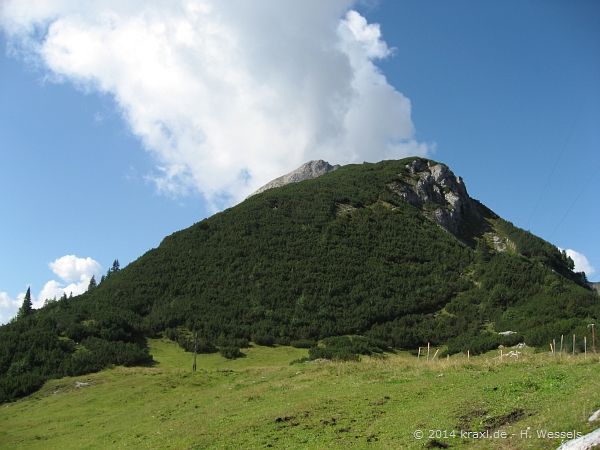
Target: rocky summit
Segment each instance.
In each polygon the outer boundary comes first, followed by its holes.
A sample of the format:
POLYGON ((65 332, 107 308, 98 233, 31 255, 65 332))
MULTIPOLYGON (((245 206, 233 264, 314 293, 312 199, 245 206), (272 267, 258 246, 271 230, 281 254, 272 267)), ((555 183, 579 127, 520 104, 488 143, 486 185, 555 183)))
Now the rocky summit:
POLYGON ((340 165, 332 165, 325 161, 321 160, 311 160, 292 172, 277 178, 266 184, 251 194, 247 198, 260 193, 269 189, 280 187, 292 183, 313 179, 326 174, 334 170, 338 169, 340 165))

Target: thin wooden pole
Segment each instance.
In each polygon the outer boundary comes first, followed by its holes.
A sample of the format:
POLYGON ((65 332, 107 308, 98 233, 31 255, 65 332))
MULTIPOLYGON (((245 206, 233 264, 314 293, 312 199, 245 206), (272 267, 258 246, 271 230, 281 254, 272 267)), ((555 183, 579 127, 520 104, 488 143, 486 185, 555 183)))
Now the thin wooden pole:
POLYGON ((595 335, 594 328, 595 328, 595 324, 592 324, 591 328, 592 328, 592 347, 594 353, 596 353, 595 335))
POLYGON ((430 344, 428 341, 427 352, 427 359, 429 362, 430 350, 430 344))
POLYGON ((553 340, 553 345, 554 349, 553 356, 555 356, 556 344, 556 342, 554 338, 553 340))
POLYGON ((432 360, 435 359, 435 358, 437 355, 439 351, 439 349, 437 349, 432 359, 432 360))
POLYGON ((418 361, 420 359, 421 349, 421 347, 419 347, 418 350, 418 361))
POLYGON ((575 348, 576 336, 574 333, 573 338, 573 355, 575 355, 575 348))
POLYGON ((468 350, 468 361, 470 361, 470 350, 468 350))
POLYGON ((561 358, 562 360, 563 348, 564 335, 561 335, 561 351, 560 349, 561 358))
POLYGON ((196 369, 196 365, 197 347, 197 333, 195 333, 194 353, 194 357, 193 370, 195 373, 196 369))
POLYGON ((587 359, 587 336, 584 336, 584 359, 587 359))

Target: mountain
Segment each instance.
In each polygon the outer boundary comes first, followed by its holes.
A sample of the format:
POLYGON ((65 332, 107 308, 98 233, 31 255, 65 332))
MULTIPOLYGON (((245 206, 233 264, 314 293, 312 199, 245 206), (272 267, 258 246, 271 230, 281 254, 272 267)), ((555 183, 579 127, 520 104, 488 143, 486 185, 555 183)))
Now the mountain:
POLYGON ((273 180, 260 188, 251 194, 247 198, 260 193, 266 190, 283 186, 287 184, 303 181, 316 178, 339 168, 340 165, 331 166, 328 162, 321 160, 313 160, 304 164, 297 169, 287 174, 273 180))
POLYGON ((110 364, 135 365, 151 361, 144 338, 165 334, 186 349, 193 348, 192 333, 199 333, 201 351, 211 352, 218 346, 224 355, 234 356, 250 341, 262 345, 312 346, 311 355, 330 356, 337 345, 344 357, 388 347, 412 350, 428 344, 446 345, 446 353, 467 352, 474 354, 521 342, 544 348, 561 335, 590 333, 587 325, 600 319, 600 298, 587 287, 584 274, 573 273, 573 261, 555 246, 509 223, 468 194, 464 181, 443 164, 415 157, 401 160, 342 166, 315 178, 265 190, 228 209, 165 238, 159 245, 119 271, 117 263, 98 286, 75 298, 63 297, 0 328, 0 402, 13 399, 36 390, 46 379, 96 371, 110 364), (325 348, 315 342, 325 338, 325 348))

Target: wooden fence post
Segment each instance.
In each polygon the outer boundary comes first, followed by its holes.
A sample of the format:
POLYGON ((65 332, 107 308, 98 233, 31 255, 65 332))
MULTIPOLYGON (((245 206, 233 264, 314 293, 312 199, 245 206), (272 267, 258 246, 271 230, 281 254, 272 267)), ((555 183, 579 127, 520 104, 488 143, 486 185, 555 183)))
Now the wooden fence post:
POLYGON ((196 369, 196 364, 197 346, 197 331, 195 334, 194 352, 194 357, 193 370, 195 373, 196 369))

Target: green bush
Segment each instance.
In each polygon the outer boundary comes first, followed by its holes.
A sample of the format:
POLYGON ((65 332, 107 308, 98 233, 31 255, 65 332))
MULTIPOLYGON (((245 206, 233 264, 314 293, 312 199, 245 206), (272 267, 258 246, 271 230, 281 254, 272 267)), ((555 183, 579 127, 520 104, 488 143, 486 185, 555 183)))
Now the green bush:
POLYGON ((256 344, 258 345, 265 346, 273 346, 275 343, 275 337, 271 335, 264 333, 256 333, 251 336, 252 341, 256 344))
POLYGON ((64 333, 66 337, 76 342, 80 342, 84 339, 92 334, 88 328, 88 327, 78 323, 71 323, 64 333))
POLYGON ((280 336, 275 339, 275 343, 278 345, 285 346, 290 346, 291 342, 290 338, 287 336, 280 336))
POLYGON ((328 348, 337 349, 347 349, 352 353, 367 355, 374 353, 381 353, 389 348, 386 344, 378 340, 372 338, 360 336, 354 336, 350 337, 346 336, 333 336, 335 337, 330 337, 323 340, 323 344, 328 348))
POLYGON ((316 346, 317 342, 313 340, 303 339, 299 339, 301 340, 294 340, 290 342, 290 346, 297 348, 310 348, 316 346))
POLYGON ((334 361, 351 362, 360 362, 360 355, 347 348, 341 348, 341 349, 334 351, 333 358, 334 361))
POLYGON ((240 348, 235 346, 225 346, 227 347, 222 347, 219 349, 219 353, 224 357, 228 359, 234 359, 239 358, 245 356, 240 350, 240 348))
POLYGON ((320 359, 333 359, 334 353, 333 349, 317 346, 309 348, 309 357, 311 360, 320 359))
POLYGON ((249 339, 245 338, 237 338, 225 336, 220 336, 216 342, 217 346, 222 347, 229 347, 248 348, 250 347, 250 343, 249 339))

